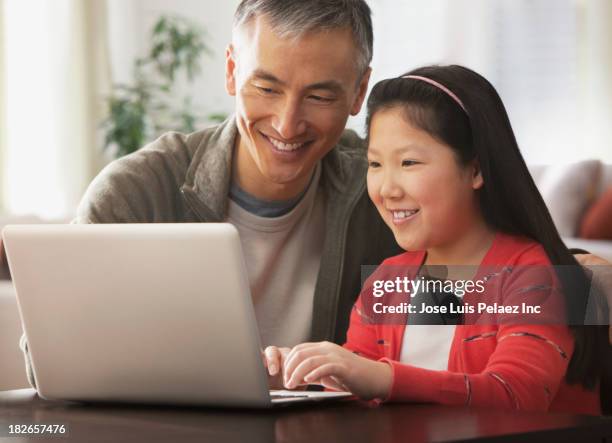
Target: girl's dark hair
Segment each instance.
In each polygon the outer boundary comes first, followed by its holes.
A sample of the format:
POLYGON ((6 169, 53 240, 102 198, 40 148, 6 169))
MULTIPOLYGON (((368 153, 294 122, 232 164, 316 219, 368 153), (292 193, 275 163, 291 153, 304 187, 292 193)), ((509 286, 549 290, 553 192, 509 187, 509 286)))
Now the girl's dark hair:
POLYGON ((525 236, 541 244, 555 268, 563 287, 569 324, 575 339, 575 348, 565 377, 569 383, 581 383, 584 387, 593 389, 606 370, 605 356, 609 357, 610 351, 606 326, 583 326, 590 284, 583 270, 564 244, 522 157, 505 108, 495 89, 484 77, 465 67, 452 65, 422 67, 405 74, 425 77, 441 84, 454 93, 465 106, 465 110, 443 90, 422 80, 398 77, 381 81, 374 86, 367 103, 368 115, 366 123, 368 131, 374 114, 380 110, 399 107, 408 121, 452 148, 460 164, 465 165, 477 159, 485 185, 478 192, 479 204, 485 220, 493 229, 510 234, 525 236))

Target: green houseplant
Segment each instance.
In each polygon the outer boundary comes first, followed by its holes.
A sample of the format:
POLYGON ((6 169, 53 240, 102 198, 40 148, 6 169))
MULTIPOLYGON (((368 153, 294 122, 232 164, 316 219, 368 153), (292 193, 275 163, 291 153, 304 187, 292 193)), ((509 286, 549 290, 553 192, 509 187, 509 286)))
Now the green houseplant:
MULTIPOLYGON (((104 134, 104 148, 116 146, 116 156, 120 157, 135 151, 157 135, 164 131, 173 130, 192 133, 199 118, 189 97, 184 97, 180 106, 170 100, 176 96, 175 86, 177 78, 184 76, 190 84, 201 70, 202 57, 213 54, 205 42, 206 33, 204 29, 182 17, 164 15, 157 20, 151 32, 151 46, 146 56, 135 60, 134 65, 134 84, 117 84, 113 86, 113 93, 106 99, 108 117, 102 123, 104 134)), ((225 115, 217 113, 206 116, 208 120, 218 121, 223 119, 225 115)))

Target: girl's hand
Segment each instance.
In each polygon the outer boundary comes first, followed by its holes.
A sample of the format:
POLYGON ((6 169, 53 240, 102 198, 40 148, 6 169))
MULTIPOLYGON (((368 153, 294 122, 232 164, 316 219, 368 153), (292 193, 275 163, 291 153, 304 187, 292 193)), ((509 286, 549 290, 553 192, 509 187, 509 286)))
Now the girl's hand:
POLYGON ((270 389, 283 389, 283 378, 282 369, 284 365, 285 359, 291 348, 287 348, 272 346, 268 346, 262 353, 264 364, 268 371, 269 377, 269 385, 270 389))
POLYGON ((376 398, 383 399, 388 397, 392 381, 392 373, 390 365, 386 363, 369 360, 330 342, 300 344, 291 349, 285 360, 284 371, 285 388, 292 389, 303 384, 319 384, 332 389, 349 391, 361 398, 367 400, 376 398))
POLYGON ((267 368, 270 376, 274 376, 280 373, 285 361, 285 359, 291 349, 284 347, 269 346, 265 348, 263 354, 265 367, 267 368))

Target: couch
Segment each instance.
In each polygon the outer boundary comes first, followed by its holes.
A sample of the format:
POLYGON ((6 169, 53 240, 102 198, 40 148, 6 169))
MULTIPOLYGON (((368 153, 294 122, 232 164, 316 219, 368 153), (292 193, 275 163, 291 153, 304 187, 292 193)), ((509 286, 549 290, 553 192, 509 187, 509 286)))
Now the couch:
POLYGON ((612 262, 612 239, 586 239, 578 237, 582 220, 585 214, 593 203, 597 201, 604 193, 612 188, 612 164, 606 164, 596 160, 586 160, 570 164, 552 165, 534 165, 530 166, 531 173, 547 205, 555 223, 566 245, 570 248, 577 248, 586 250, 607 260, 612 262))

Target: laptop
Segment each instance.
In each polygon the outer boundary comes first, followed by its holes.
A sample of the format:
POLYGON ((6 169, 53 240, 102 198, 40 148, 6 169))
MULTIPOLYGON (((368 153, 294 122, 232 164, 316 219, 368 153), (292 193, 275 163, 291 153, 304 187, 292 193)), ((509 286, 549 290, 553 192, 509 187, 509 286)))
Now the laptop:
POLYGON ((230 224, 190 224, 12 225, 3 230, 9 265, 14 280, 21 319, 27 339, 39 395, 45 399, 266 408, 276 405, 343 398, 352 395, 347 392, 270 391, 261 353, 261 346, 238 231, 230 224))

